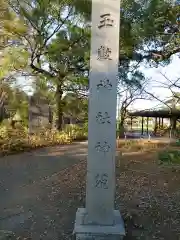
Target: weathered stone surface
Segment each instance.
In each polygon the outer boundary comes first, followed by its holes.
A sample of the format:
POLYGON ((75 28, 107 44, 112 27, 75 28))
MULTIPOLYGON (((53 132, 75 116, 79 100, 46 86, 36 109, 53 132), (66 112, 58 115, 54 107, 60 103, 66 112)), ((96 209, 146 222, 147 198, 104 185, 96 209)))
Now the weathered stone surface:
POLYGON ((111 0, 94 0, 92 3, 92 28, 91 51, 91 60, 90 64, 91 68, 90 75, 89 117, 88 125, 89 129, 88 134, 88 155, 87 178, 86 206, 88 213, 88 217, 87 222, 91 223, 111 225, 113 222, 114 200, 115 182, 115 160, 116 138, 116 97, 117 85, 118 63, 119 41, 119 34, 120 4, 119 0, 111 0))
POLYGON ((33 97, 30 97, 29 102, 29 129, 30 133, 36 132, 42 128, 50 126, 52 122, 52 117, 53 117, 51 108, 47 101, 44 99, 37 98, 33 97))
POLYGON ((80 235, 76 237, 76 240, 119 240, 123 239, 122 237, 110 235, 105 236, 101 235, 95 235, 83 234, 85 235, 80 235))
POLYGON ((101 225, 85 224, 84 220, 87 215, 87 212, 85 208, 79 208, 76 214, 76 219, 74 231, 74 234, 76 234, 76 240, 78 239, 81 240, 87 240, 91 239, 98 240, 113 240, 120 239, 121 236, 122 240, 125 234, 124 225, 124 224, 121 216, 119 212, 120 211, 115 210, 113 213, 114 224, 112 225, 101 225))
POLYGON ((13 239, 14 235, 15 234, 11 231, 0 230, 0 240, 4 240, 13 239))
POLYGON ((103 240, 110 239, 115 240, 125 235, 124 226, 122 219, 119 212, 114 210, 115 180, 115 166, 116 144, 116 104, 117 82, 119 55, 119 37, 120 15, 120 0, 92 0, 92 25, 91 50, 90 71, 89 78, 90 82, 89 101, 88 134, 88 155, 87 174, 86 197, 86 209, 78 209, 76 216, 76 222, 74 231, 78 240, 88 239, 103 240))

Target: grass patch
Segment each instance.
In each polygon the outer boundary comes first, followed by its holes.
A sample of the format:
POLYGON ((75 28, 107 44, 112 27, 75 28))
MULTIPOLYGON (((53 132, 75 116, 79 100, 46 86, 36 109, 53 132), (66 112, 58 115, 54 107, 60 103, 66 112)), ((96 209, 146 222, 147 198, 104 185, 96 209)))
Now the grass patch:
POLYGON ((172 149, 171 150, 161 151, 158 153, 158 158, 160 163, 163 164, 161 163, 168 164, 180 164, 180 150, 172 149))
POLYGON ((82 125, 84 126, 80 126, 73 124, 69 124, 68 126, 67 124, 64 130, 65 134, 66 132, 70 138, 75 141, 76 139, 76 141, 87 140, 88 130, 88 125, 86 124, 82 125))
POLYGON ((146 151, 155 150, 161 148, 167 147, 168 144, 159 141, 143 139, 139 139, 137 140, 118 140, 117 143, 117 148, 124 152, 142 152, 146 151))

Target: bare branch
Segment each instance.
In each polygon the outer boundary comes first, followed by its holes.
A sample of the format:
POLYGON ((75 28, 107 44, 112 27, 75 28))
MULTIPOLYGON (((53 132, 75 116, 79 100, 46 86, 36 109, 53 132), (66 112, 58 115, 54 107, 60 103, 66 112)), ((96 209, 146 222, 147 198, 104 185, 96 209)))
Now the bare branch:
POLYGON ((43 74, 49 77, 54 78, 55 76, 56 75, 52 74, 49 72, 41 68, 36 67, 32 62, 30 65, 31 67, 35 72, 43 74))
POLYGON ((165 105, 170 109, 171 109, 168 104, 165 104, 167 103, 163 101, 157 97, 152 93, 148 92, 149 91, 144 90, 148 95, 152 96, 152 97, 160 102, 165 105))

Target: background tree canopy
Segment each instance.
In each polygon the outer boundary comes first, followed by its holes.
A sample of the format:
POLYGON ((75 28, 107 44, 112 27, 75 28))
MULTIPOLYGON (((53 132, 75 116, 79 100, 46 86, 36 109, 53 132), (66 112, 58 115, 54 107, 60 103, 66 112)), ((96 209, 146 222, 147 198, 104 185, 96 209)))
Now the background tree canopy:
MULTIPOLYGON (((16 81, 19 76, 31 76, 34 82, 35 94, 40 94, 46 96, 52 104, 56 105, 58 122, 57 126, 60 131, 62 128, 62 119, 64 112, 68 113, 67 106, 71 106, 68 96, 72 99, 72 96, 78 99, 80 95, 86 100, 88 92, 88 82, 90 51, 91 0, 81 0, 37 0, 33 1, 27 0, 10 0, 8 3, 1 0, 1 16, 3 41, 1 41, 1 59, 0 84, 4 81, 9 82, 9 79, 16 81), (70 92, 72 95, 63 96, 70 92)), ((168 64, 172 55, 180 53, 180 6, 169 1, 159 0, 139 1, 123 0, 121 4, 121 18, 119 64, 119 82, 118 91, 127 86, 133 89, 136 87, 142 89, 144 79, 142 74, 138 69, 140 63, 145 62, 149 64, 156 63, 168 64), (129 79, 129 74, 133 73, 131 67, 132 63, 136 65, 133 75, 134 77, 129 79)), ((87 114, 87 108, 81 108, 85 110, 87 114)))

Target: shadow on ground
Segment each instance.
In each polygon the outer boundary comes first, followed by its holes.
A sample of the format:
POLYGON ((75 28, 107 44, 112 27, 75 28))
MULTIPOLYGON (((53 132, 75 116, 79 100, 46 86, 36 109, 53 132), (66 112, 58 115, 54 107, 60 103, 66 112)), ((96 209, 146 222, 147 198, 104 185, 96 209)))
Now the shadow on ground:
MULTIPOLYGON (((85 196, 86 160, 87 144, 76 144, 68 146, 48 148, 30 153, 23 154, 2 158, 0 164, 1 193, 0 206, 0 229, 12 231, 15 235, 14 239, 23 240, 37 240, 41 239, 46 240, 68 240, 72 238, 72 232, 75 218, 75 214, 78 207, 84 206, 85 196)), ((125 221, 127 234, 125 240, 139 239, 143 240, 162 239, 166 240, 173 239, 178 239, 180 234, 180 194, 179 190, 180 182, 180 168, 171 166, 158 165, 157 156, 158 149, 152 149, 152 151, 146 152, 125 153, 120 156, 120 167, 118 160, 116 170, 116 198, 115 203, 116 209, 120 209, 125 221)))
MULTIPOLYGON (((53 179, 65 169, 67 169, 76 164, 81 160, 85 160, 87 153, 87 142, 82 142, 80 143, 74 143, 71 145, 58 146, 40 149, 35 151, 8 156, 0 158, 0 232, 0 236, 5 234, 9 231, 12 231, 24 239, 23 236, 33 240, 40 239, 40 235, 45 233, 47 226, 47 222, 55 222, 55 216, 58 212, 57 207, 54 208, 46 202, 49 198, 49 194, 54 188, 53 183, 54 185, 53 179), (33 233, 33 226, 38 224, 38 231, 33 233), (50 218, 49 220, 49 212, 53 212, 50 218)), ((56 239, 56 232, 48 230, 46 239, 56 239)), ((61 197, 57 202, 58 205, 61 201, 61 197)), ((59 225, 60 220, 58 217, 57 224, 59 225)))

